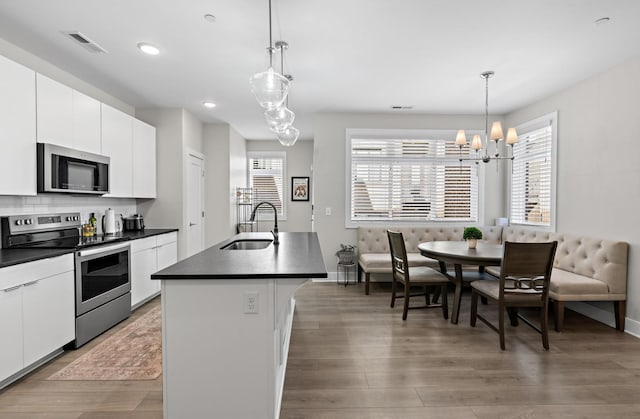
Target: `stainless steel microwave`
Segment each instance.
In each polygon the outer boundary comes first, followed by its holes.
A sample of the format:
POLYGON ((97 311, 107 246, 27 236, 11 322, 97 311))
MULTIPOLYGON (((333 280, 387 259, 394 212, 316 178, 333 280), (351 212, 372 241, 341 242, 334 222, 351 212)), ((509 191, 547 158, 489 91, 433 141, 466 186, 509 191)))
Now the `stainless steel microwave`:
POLYGON ((37 192, 46 192, 76 193, 101 195, 109 192, 109 169, 110 157, 46 143, 37 143, 37 192))

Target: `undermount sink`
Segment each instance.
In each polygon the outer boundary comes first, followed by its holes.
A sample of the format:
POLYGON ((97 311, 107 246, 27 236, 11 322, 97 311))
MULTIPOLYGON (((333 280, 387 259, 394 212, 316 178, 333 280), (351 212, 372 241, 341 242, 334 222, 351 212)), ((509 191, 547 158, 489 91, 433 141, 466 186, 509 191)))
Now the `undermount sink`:
POLYGON ((252 250, 263 249, 269 246, 273 241, 269 239, 247 239, 245 240, 237 240, 230 243, 226 245, 221 248, 223 250, 252 250))

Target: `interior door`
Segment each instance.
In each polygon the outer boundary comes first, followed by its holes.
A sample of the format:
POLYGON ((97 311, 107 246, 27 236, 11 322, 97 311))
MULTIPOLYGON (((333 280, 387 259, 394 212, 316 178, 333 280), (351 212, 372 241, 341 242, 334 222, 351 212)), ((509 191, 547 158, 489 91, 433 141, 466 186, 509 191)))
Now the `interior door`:
POLYGON ((187 257, 188 257, 203 250, 204 240, 204 162, 202 158, 193 154, 188 154, 187 189, 187 218, 186 222, 187 240, 187 257))

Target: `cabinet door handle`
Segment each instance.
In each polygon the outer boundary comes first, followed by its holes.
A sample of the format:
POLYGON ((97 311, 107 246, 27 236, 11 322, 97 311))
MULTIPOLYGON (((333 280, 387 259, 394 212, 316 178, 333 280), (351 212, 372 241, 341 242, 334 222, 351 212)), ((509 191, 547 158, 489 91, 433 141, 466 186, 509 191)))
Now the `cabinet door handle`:
POLYGON ((23 284, 24 287, 30 286, 34 285, 40 281, 38 280, 34 280, 36 281, 33 281, 23 284))
POLYGON ((22 285, 18 285, 16 286, 4 289, 3 291, 8 293, 9 292, 19 289, 19 288, 23 286, 22 285))

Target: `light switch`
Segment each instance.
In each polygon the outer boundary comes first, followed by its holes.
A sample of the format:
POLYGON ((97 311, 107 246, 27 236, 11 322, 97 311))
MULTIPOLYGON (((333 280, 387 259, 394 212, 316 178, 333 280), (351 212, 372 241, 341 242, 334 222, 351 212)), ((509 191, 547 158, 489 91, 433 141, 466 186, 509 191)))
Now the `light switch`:
POLYGON ((325 214, 326 216, 330 216, 332 215, 332 211, 331 207, 327 207, 326 209, 325 207, 325 214))

